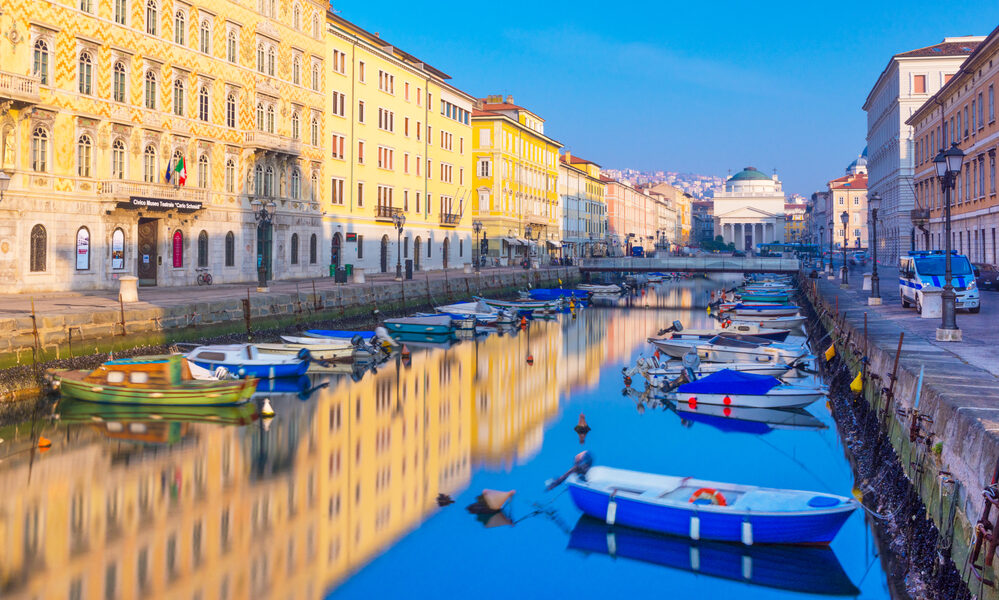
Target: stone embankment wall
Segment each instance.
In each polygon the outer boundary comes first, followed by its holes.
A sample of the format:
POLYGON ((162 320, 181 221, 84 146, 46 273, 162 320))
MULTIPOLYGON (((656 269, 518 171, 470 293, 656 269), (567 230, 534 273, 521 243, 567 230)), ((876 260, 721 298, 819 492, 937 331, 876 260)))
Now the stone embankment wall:
MULTIPOLYGON (((999 589, 981 584, 967 564, 972 547, 974 528, 984 509, 983 488, 991 481, 999 452, 999 389, 992 374, 964 362, 888 320, 879 320, 866 306, 839 304, 835 284, 804 278, 801 286, 829 337, 816 343, 815 353, 822 354, 832 342, 839 358, 846 361, 852 374, 863 373, 864 390, 858 401, 866 401, 870 408, 872 431, 885 431, 904 472, 938 530, 937 554, 941 561, 950 558, 972 593, 980 599, 999 599, 999 589), (925 372, 917 411, 914 407, 921 366, 925 372), (897 353, 899 358, 892 398, 888 394, 897 353), (900 354, 898 345, 904 332, 900 354)), ((857 483, 875 491, 885 482, 866 481, 857 483)), ((988 568, 985 575, 994 580, 994 569, 988 568)), ((999 514, 993 509, 993 520, 999 519, 999 514)))

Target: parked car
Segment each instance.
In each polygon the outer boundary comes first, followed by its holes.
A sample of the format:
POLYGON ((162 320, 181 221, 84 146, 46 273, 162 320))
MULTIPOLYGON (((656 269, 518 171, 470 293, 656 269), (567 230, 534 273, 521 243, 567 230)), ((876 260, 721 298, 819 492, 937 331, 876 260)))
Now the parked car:
POLYGON ((991 290, 999 290, 999 267, 985 263, 974 263, 973 266, 978 284, 980 289, 991 290))

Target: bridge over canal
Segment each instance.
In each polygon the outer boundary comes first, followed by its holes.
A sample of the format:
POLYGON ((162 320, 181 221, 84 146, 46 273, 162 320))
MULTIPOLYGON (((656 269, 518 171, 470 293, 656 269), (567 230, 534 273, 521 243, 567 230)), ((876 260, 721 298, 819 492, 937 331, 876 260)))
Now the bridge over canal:
POLYGON ((629 273, 652 272, 704 272, 713 273, 732 272, 755 273, 794 273, 800 270, 800 261, 794 258, 776 257, 763 257, 668 256, 664 257, 613 257, 582 259, 577 263, 581 272, 618 272, 629 273))

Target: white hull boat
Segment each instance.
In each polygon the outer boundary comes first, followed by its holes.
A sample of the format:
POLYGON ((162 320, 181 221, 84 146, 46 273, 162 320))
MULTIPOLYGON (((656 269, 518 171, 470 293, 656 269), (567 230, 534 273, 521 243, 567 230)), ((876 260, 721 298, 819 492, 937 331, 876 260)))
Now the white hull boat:
POLYGON ((727 329, 743 333, 754 333, 754 328, 756 331, 779 330, 789 330, 799 328, 803 325, 806 319, 804 316, 791 316, 789 317, 763 317, 754 319, 736 318, 725 321, 729 323, 727 329))
POLYGON ((678 403, 686 403, 689 408, 701 404, 755 408, 803 408, 825 396, 829 389, 823 385, 808 385, 786 384, 773 377, 733 371, 726 369, 692 382, 682 384, 674 391, 667 394, 668 398, 678 403))
POLYGON ((650 339, 651 343, 660 351, 674 358, 681 358, 693 349, 703 361, 716 362, 761 362, 770 363, 781 362, 768 359, 762 361, 760 357, 780 357, 786 359, 782 362, 790 362, 806 355, 808 351, 804 345, 798 344, 774 343, 767 340, 760 342, 720 335, 709 340, 699 339, 650 339))
POLYGON ((309 344, 295 343, 267 343, 255 344, 261 352, 283 355, 298 355, 303 348, 308 350, 314 360, 331 361, 349 359, 353 356, 355 349, 350 343, 338 343, 309 344))
POLYGON ((615 284, 606 285, 592 284, 581 284, 576 286, 576 289, 579 289, 589 291, 593 293, 610 294, 619 294, 623 291, 621 287, 615 284))
MULTIPOLYGON (((694 369, 695 376, 699 379, 725 369, 761 375, 768 375, 774 377, 787 377, 798 376, 797 369, 786 363, 763 364, 752 362, 745 363, 702 363, 694 369)), ((678 378, 682 374, 686 373, 686 369, 681 364, 669 362, 662 365, 657 365, 643 358, 639 358, 633 370, 625 370, 625 374, 636 372, 642 376, 651 387, 662 388, 678 378)))

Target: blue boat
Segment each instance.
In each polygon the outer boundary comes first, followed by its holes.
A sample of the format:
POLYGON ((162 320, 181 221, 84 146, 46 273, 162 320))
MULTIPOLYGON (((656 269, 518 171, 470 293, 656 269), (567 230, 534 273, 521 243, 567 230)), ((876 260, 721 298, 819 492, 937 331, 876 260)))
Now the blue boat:
POLYGON ((605 467, 574 470, 567 478, 570 494, 577 507, 586 514, 612 525, 616 524, 699 540, 738 542, 745 544, 803 544, 826 545, 834 538, 848 517, 860 505, 851 498, 815 492, 768 488, 701 480, 690 477, 667 476, 605 467))
POLYGON ((586 290, 576 289, 548 288, 541 288, 537 289, 531 289, 527 291, 527 295, 534 300, 542 300, 547 301, 556 300, 562 298, 573 298, 579 300, 583 300, 588 299, 590 295, 590 291, 586 290))
POLYGON ((286 377, 299 377, 305 374, 311 361, 308 351, 304 349, 296 355, 289 355, 261 353, 256 347, 250 344, 234 344, 232 345, 215 345, 198 347, 186 355, 187 359, 193 363, 212 372, 222 366, 231 373, 241 378, 253 377, 263 379, 286 377))
POLYGON ((313 329, 305 331, 305 335, 309 337, 343 339, 353 339, 354 336, 359 336, 366 341, 375 336, 375 331, 361 331, 339 330, 313 329))
POLYGON ((449 340, 454 337, 454 325, 450 316, 444 315, 436 315, 427 317, 415 317, 387 319, 383 322, 392 338, 403 341, 415 341, 438 342, 449 340))
POLYGON ((776 545, 746 546, 721 542, 702 541, 696 542, 681 537, 664 535, 625 527, 607 525, 600 520, 582 516, 571 533, 568 547, 581 552, 606 554, 615 558, 625 558, 704 575, 766 587, 810 594, 836 596, 856 596, 860 592, 846 574, 834 552, 829 547, 776 545))

